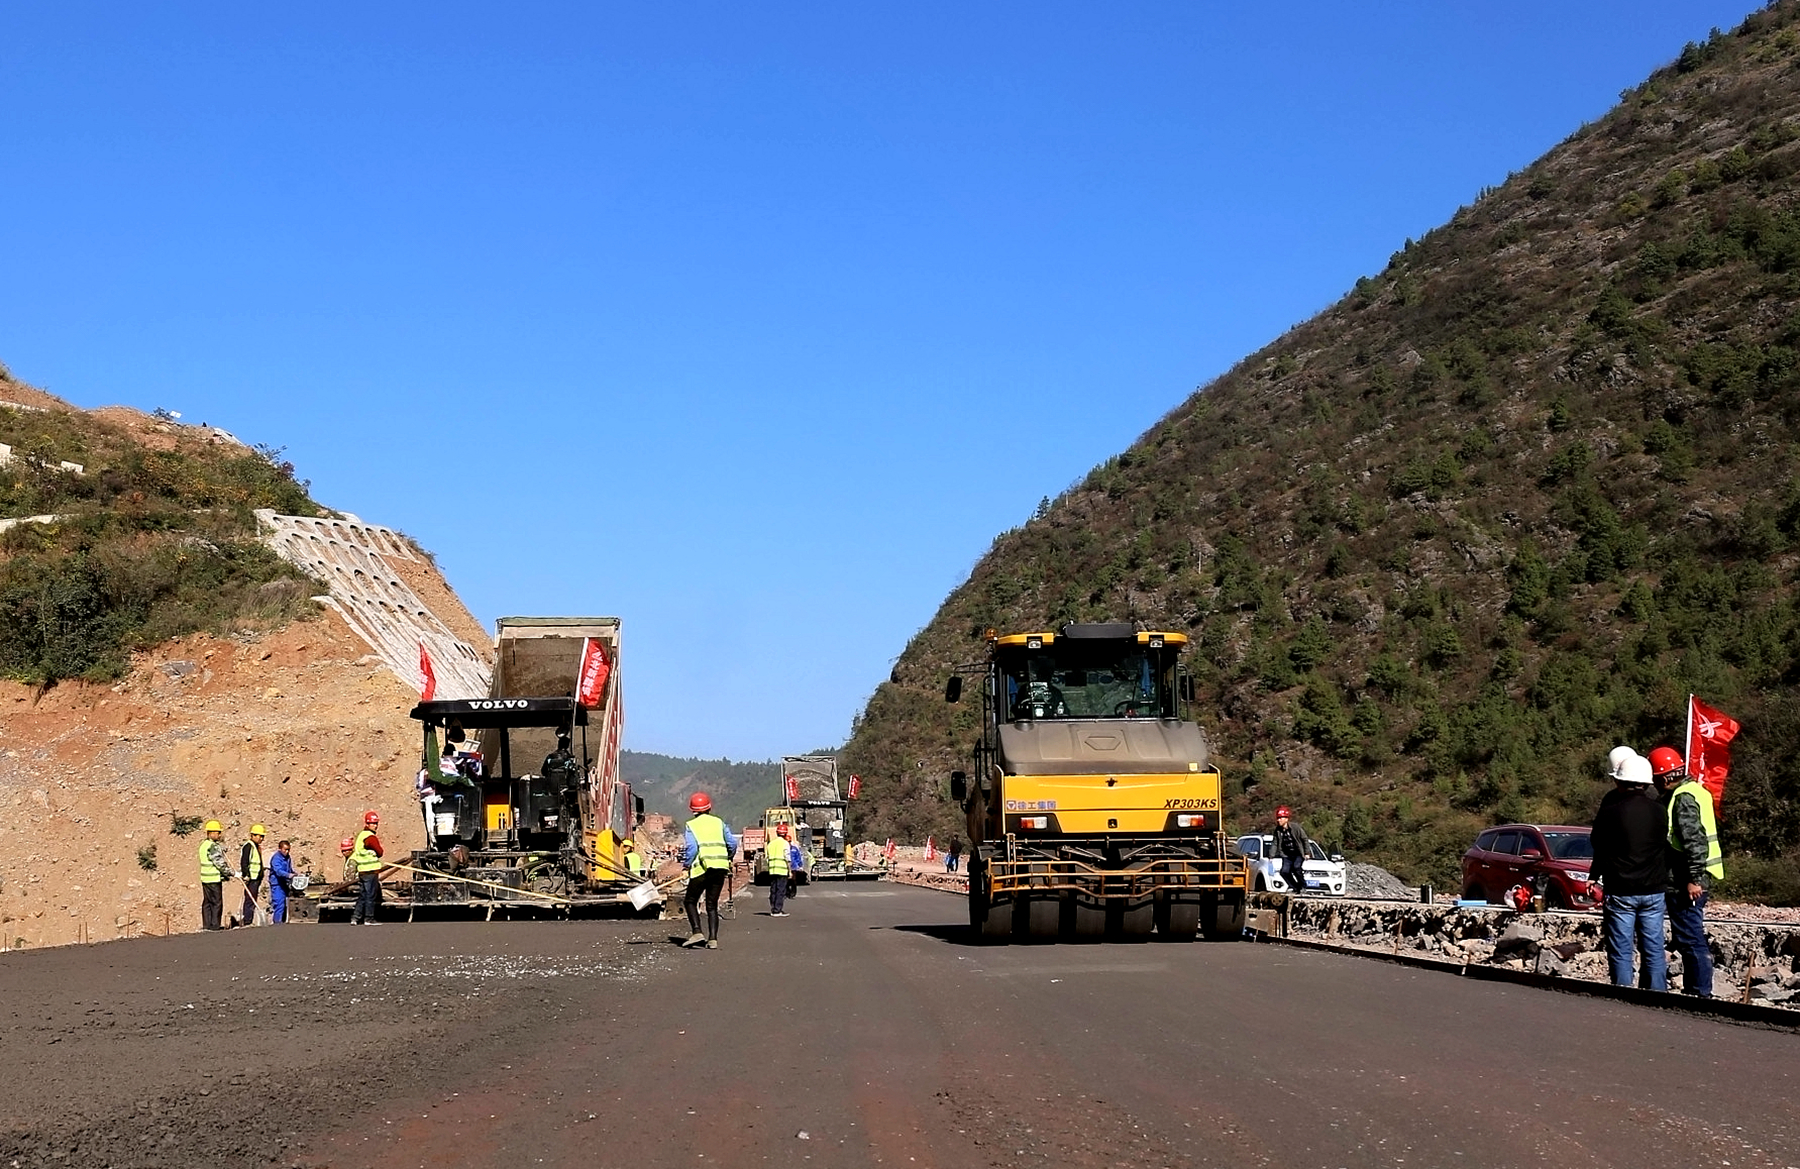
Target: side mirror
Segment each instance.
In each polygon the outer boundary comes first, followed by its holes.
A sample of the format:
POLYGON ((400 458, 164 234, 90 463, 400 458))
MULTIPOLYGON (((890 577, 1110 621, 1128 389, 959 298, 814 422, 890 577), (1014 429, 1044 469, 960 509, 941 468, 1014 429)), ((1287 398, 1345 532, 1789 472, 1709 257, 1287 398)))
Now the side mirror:
POLYGON ((1333 862, 1341 863, 1345 860, 1344 855, 1337 853, 1331 853, 1329 859, 1333 862))
POLYGON ((960 803, 966 800, 968 794, 966 773, 959 771, 953 771, 950 780, 950 793, 953 800, 960 803))
POLYGON ((1525 849, 1520 854, 1521 859, 1527 861, 1533 861, 1542 859, 1543 853, 1536 849, 1525 849))
POLYGON ((948 679, 945 690, 945 702, 954 704, 960 700, 962 689, 962 679, 960 675, 953 674, 948 679))
POLYGON ((1195 700, 1194 684, 1192 676, 1184 672, 1179 675, 1178 684, 1178 691, 1182 700, 1190 703, 1195 700))

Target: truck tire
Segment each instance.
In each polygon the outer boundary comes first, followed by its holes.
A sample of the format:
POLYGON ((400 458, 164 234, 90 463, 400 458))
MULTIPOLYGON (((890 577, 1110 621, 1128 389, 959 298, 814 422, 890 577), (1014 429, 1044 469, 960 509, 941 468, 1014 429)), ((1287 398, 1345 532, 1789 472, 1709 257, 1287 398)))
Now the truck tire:
POLYGON ((1071 936, 1075 942, 1096 943, 1104 940, 1107 932, 1107 911, 1106 902, 1078 896, 1074 898, 1071 936))
POLYGON ((1015 906, 1010 899, 993 902, 978 903, 971 899, 971 924, 981 942, 988 944, 1006 944, 1011 940, 1014 927, 1015 906))
POLYGON ((1157 923, 1157 939, 1164 942, 1188 942, 1193 940, 1199 931, 1201 920, 1201 905, 1197 900, 1165 901, 1159 907, 1157 923))
POLYGON ((1055 893, 1034 893, 1025 895, 1025 923, 1029 940, 1035 943, 1055 942, 1061 933, 1062 901, 1055 893))
POLYGON ((1241 940, 1246 922, 1247 911, 1244 900, 1236 895, 1215 899, 1211 905, 1203 905, 1202 927, 1207 939, 1213 941, 1241 940))
POLYGON ((1116 936, 1123 942, 1141 942, 1149 940, 1153 932, 1155 919, 1154 915, 1155 907, 1152 899, 1146 898, 1136 903, 1122 903, 1116 912, 1117 920, 1116 936))

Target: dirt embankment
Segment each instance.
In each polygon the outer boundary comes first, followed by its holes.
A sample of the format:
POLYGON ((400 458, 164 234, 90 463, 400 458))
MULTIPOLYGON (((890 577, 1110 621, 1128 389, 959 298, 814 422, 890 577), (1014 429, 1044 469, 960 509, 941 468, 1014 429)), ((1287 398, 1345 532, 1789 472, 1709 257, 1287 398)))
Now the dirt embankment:
MULTIPOLYGON (((46 692, 0 682, 0 944, 9 949, 198 929, 197 831, 174 835, 174 817, 219 818, 233 863, 253 821, 267 825, 271 854, 278 839, 291 838, 297 866, 331 874, 341 869, 336 842, 354 831, 366 807, 383 813, 385 841, 403 849, 417 846, 412 777, 419 746, 407 711, 416 698, 334 614, 254 637, 189 636, 138 657, 129 676, 114 685, 62 684, 46 692)), ((242 888, 227 885, 227 912, 236 912, 242 888)))

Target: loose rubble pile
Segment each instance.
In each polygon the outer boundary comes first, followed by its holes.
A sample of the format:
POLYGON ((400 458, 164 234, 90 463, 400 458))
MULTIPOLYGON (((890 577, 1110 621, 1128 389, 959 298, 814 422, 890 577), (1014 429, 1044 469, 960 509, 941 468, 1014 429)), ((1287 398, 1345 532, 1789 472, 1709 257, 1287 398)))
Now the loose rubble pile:
MULTIPOLYGON (((1384 905, 1359 901, 1308 897, 1288 900, 1289 935, 1360 948, 1426 956, 1457 964, 1488 964, 1604 983, 1608 977, 1600 914, 1571 913, 1521 914, 1498 908, 1457 908, 1440 905, 1384 905)), ((1741 997, 1746 978, 1750 979, 1750 1002, 1800 1007, 1800 925, 1708 920, 1707 930, 1715 958, 1715 991, 1722 997, 1741 997)), ((1682 959, 1670 950, 1670 985, 1680 986, 1682 959)), ((1279 895, 1259 895, 1256 901, 1279 904, 1279 895)))
POLYGON ((1345 893, 1347 897, 1366 900, 1391 900, 1414 901, 1418 900, 1418 890, 1379 866, 1352 862, 1346 865, 1345 893))

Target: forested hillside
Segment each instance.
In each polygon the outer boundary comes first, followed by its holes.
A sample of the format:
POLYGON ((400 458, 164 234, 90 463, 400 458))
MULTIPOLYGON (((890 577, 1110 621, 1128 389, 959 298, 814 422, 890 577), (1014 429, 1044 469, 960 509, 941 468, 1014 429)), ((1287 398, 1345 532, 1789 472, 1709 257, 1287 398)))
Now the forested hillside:
POLYGON ((278 451, 248 447, 220 431, 116 408, 87 413, 12 379, 0 365, 0 442, 11 449, 0 461, 0 518, 0 568, 0 677, 46 685, 68 678, 111 681, 126 669, 130 654, 187 633, 270 629, 315 612, 312 583, 259 542, 253 511, 260 507, 303 516, 321 514, 278 451))
POLYGON ((1227 822, 1247 828, 1279 802, 1294 802, 1310 831, 1414 879, 1451 883, 1460 854, 1481 825, 1505 819, 1587 823, 1602 792, 1603 757, 1614 743, 1678 742, 1686 695, 1694 690, 1744 721, 1723 819, 1739 892, 1800 896, 1800 601, 1800 4, 1780 3, 1680 56, 1524 172, 1507 177, 1313 320, 1301 324, 1186 400, 1119 455, 1004 535, 909 645, 856 724, 845 765, 866 777, 858 836, 919 836, 957 822, 942 788, 975 737, 973 704, 945 707, 941 687, 952 664, 979 658, 984 627, 1048 627, 1070 619, 1126 618, 1192 633, 1203 716, 1234 787, 1227 822))
POLYGON ((776 761, 734 762, 728 759, 707 760, 625 750, 621 754, 621 772, 636 794, 645 799, 647 811, 668 814, 684 821, 688 815, 687 799, 694 791, 705 790, 713 800, 715 811, 735 828, 756 825, 767 808, 782 801, 780 766, 776 761))

